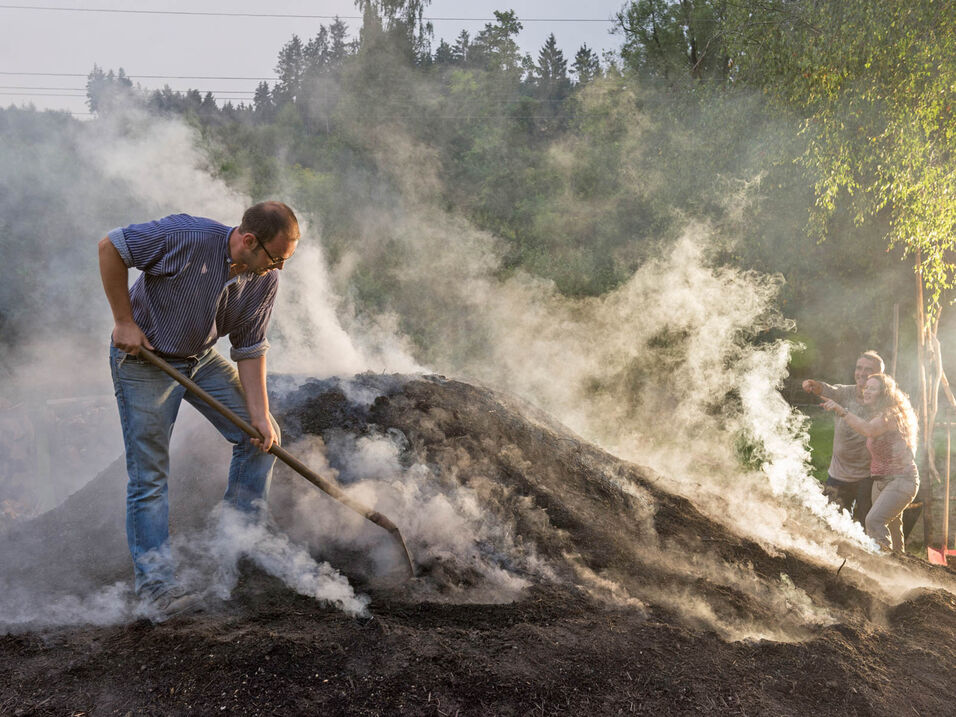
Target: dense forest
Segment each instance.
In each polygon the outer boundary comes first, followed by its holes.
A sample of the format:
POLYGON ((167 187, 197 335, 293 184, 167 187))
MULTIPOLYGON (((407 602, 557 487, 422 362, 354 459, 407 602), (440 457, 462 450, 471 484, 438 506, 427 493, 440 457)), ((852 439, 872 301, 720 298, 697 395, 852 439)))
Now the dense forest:
MULTIPOLYGON (((606 297, 690 229, 706 234, 709 261, 773 278, 779 285, 775 305, 783 319, 755 325, 750 342, 789 338, 799 345, 791 359, 790 376, 820 375, 845 381, 857 350, 872 348, 894 355, 894 305, 899 305, 899 375, 913 394, 923 372, 916 354, 939 336, 945 354, 956 165, 951 149, 955 131, 954 3, 933 1, 639 0, 623 4, 615 21, 620 50, 600 58, 586 45, 566 55, 553 33, 535 55, 523 54, 515 40, 523 24, 513 11, 501 11, 473 37, 463 30, 454 40, 436 38, 424 16, 428 0, 356 0, 365 18, 357 29, 337 20, 310 37, 293 36, 277 52, 275 83, 260 83, 251 104, 221 104, 197 91, 144 91, 120 71, 93 67, 86 86, 93 122, 81 123, 63 114, 11 108, 0 111, 4 194, 0 241, 5 256, 18 256, 0 289, 0 358, 10 362, 14 345, 39 331, 35 318, 61 285, 30 262, 47 256, 38 237, 96 235, 106 217, 120 225, 147 207, 102 191, 103 176, 89 165, 77 139, 99 124, 135 134, 135 125, 123 126, 132 105, 153 118, 174 117, 194 129, 210 173, 250 198, 281 197, 312 219, 334 279, 346 262, 348 279, 335 287, 359 315, 392 311, 423 362, 432 359, 431 311, 415 310, 422 300, 396 256, 413 251, 401 234, 415 230, 408 216, 462 223, 483 233, 498 277, 520 274, 550 284, 562 297, 606 297), (70 175, 68 193, 49 177, 70 175)), ((74 239, 58 249, 56 261, 69 265, 87 250, 74 239)), ((73 328, 89 325, 80 305, 65 299, 61 308, 73 328)), ((477 350, 464 329, 452 353, 477 350)), ((666 346, 680 340, 680 328, 653 340, 666 346)))
MULTIPOLYGON (((949 110, 953 8, 949 2, 823 3, 640 0, 625 4, 616 18, 621 52, 601 59, 587 45, 566 56, 553 34, 535 56, 521 53, 516 40, 522 21, 505 10, 472 37, 464 30, 452 41, 437 39, 423 18, 426 2, 361 1, 365 18, 357 33, 338 19, 311 38, 292 37, 278 52, 275 84, 260 83, 251 104, 221 105, 198 92, 140 91, 123 75, 94 68, 88 79, 89 108, 103 117, 129 97, 156 113, 183 116, 201 132, 216 173, 255 198, 286 194, 292 203, 317 213, 332 262, 353 239, 366 201, 432 203, 496 235, 507 247, 503 270, 521 269, 551 281, 566 295, 600 295, 618 285, 690 223, 703 223, 721 240, 721 261, 786 278, 779 302, 808 350, 795 356, 796 368, 842 375, 857 346, 893 352, 893 304, 901 304, 903 341, 912 348, 917 333, 914 264, 919 247, 934 292, 949 287, 948 268, 931 259, 944 257, 952 233, 953 209, 939 202, 952 194, 952 160, 945 145, 955 126, 949 110)), ((364 249, 360 300, 374 306, 390 300, 390 278, 377 253, 389 250, 386 243, 364 249)), ((910 349, 899 369, 916 371, 910 349)))

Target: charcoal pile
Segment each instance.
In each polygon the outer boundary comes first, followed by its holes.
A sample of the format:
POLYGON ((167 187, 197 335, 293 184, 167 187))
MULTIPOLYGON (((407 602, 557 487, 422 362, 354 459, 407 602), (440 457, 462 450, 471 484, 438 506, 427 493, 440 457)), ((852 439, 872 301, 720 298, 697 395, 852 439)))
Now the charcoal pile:
POLYGON ((172 528, 186 576, 210 594, 206 611, 156 624, 137 616, 128 589, 129 562, 123 529, 125 464, 119 459, 57 508, 3 533, 0 665, 6 688, 0 698, 1 714, 581 714, 719 713, 724 714, 949 714, 956 694, 956 609, 950 572, 908 559, 881 558, 849 544, 836 564, 754 543, 667 490, 667 479, 592 446, 529 404, 480 386, 438 377, 361 375, 349 380, 277 379, 270 388, 285 447, 399 524, 417 566, 414 580, 398 579, 396 547, 388 534, 333 501, 283 466, 275 472, 268 529, 252 537, 228 534, 229 553, 214 528, 229 448, 203 425, 179 425, 171 476, 172 528), (903 575, 916 587, 910 590, 887 584, 903 575))

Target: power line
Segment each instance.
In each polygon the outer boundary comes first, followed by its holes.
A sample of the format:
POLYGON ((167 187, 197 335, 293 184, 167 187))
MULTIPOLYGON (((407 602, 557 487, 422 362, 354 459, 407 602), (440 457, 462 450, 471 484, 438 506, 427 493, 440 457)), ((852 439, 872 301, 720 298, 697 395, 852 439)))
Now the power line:
MULTIPOLYGON (((209 79, 232 80, 269 80, 278 81, 278 78, 215 77, 205 76, 177 76, 155 75, 124 75, 128 79, 209 79)), ((481 95, 481 102, 486 103, 490 100, 496 100, 505 103, 514 101, 531 100, 538 102, 559 103, 564 100, 554 99, 536 98, 524 95, 488 93, 481 95)), ((0 75, 28 76, 80 77, 89 79, 89 74, 73 73, 49 73, 25 72, 21 73, 4 71, 0 71, 0 75)), ((55 90, 67 90, 86 91, 86 87, 76 87, 62 88, 16 85, 18 86, 0 86, 0 89, 55 90)), ((192 89, 196 89, 200 92, 248 94, 254 94, 254 91, 238 89, 228 89, 210 90, 199 88, 176 89, 170 88, 175 92, 185 92, 192 89)), ((142 88, 149 92, 161 92, 164 88, 156 89, 142 88)))
MULTIPOLYGON (((111 8, 76 8, 53 6, 32 6, 0 4, 0 9, 42 11, 97 13, 189 16, 234 17, 287 19, 321 19, 332 20, 336 19, 361 20, 363 16, 353 15, 333 15, 235 12, 195 11, 115 9, 111 8)), ((520 22, 596 22, 609 23, 615 21, 605 18, 519 18, 520 22)), ((433 21, 488 22, 493 22, 495 18, 459 17, 435 17, 423 17, 424 20, 433 21)))
MULTIPOLYGON (((189 79, 212 80, 234 80, 257 81, 275 81, 279 79, 275 77, 251 77, 229 76, 177 76, 136 74, 138 75, 124 75, 129 79, 189 79)), ((26 72, 0 71, 0 75, 11 76, 40 76, 63 77, 78 77, 89 78, 89 73, 64 73, 42 72, 26 72)))
MULTIPOLYGON (((62 87, 28 86, 18 85, 6 86, 0 85, 0 90, 14 90, 45 91, 72 91, 87 92, 87 87, 62 87)), ((194 89, 202 93, 210 92, 215 94, 221 93, 247 94, 251 95, 255 92, 237 89, 219 89, 215 90, 199 88, 194 89)), ((184 92, 188 90, 171 90, 175 92, 184 92)), ((151 90, 160 92, 164 90, 161 89, 157 90, 151 90)), ((188 88, 190 90, 195 88, 188 88)))
MULTIPOLYGON (((0 90, 0 96, 9 96, 30 98, 33 97, 54 97, 77 98, 84 98, 88 96, 85 92, 73 94, 65 93, 20 92, 13 92, 0 90)), ((234 96, 216 95, 215 99, 220 100, 254 100, 253 93, 248 93, 242 96, 234 96)), ((185 93, 181 91, 176 94, 185 95, 185 93)))
POLYGON ((48 93, 32 93, 18 92, 0 91, 0 95, 9 96, 36 97, 85 97, 85 94, 48 93))
MULTIPOLYGON (((506 104, 525 100, 539 102, 563 102, 563 99, 550 99, 510 93, 489 93, 481 96, 482 105, 492 102, 506 104)), ((61 91, 86 92, 88 88, 84 86, 59 87, 16 85, 0 86, 0 90, 52 91, 61 91)), ((219 89, 191 88, 181 89, 168 88, 171 92, 182 93, 189 91, 196 91, 202 93, 225 94, 243 94, 254 95, 256 91, 236 89, 219 89)), ((145 92, 164 92, 167 88, 158 89, 142 88, 145 92)), ((452 99, 448 95, 445 99, 452 99)))
POLYGON ((15 85, 11 86, 4 86, 0 85, 0 89, 5 90, 21 89, 26 90, 37 90, 68 91, 78 91, 82 90, 85 91, 85 88, 75 87, 50 87, 28 86, 15 85))
MULTIPOLYGON (((0 96, 5 96, 31 98, 55 97, 72 98, 85 98, 89 95, 85 93, 70 94, 66 93, 30 93, 18 92, 0 91, 0 96)), ((250 101, 254 99, 253 95, 251 93, 239 96, 228 96, 220 94, 215 95, 213 99, 220 100, 237 100, 250 101)), ((185 93, 180 92, 176 94, 185 96, 185 93)))
MULTIPOLYGON (((0 96, 29 97, 56 97, 85 98, 88 94, 83 90, 79 90, 76 94, 32 92, 13 92, 0 89, 0 96)), ((212 93, 217 101, 231 100, 248 101, 254 100, 254 93, 246 92, 240 96, 235 96, 231 93, 243 91, 225 91, 197 90, 202 94, 212 93)), ((429 114, 429 116, 439 119, 467 119, 497 117, 508 117, 531 119, 547 119, 547 117, 523 115, 435 115, 429 114)), ((485 102, 484 105, 491 106, 507 107, 514 101, 530 99, 540 104, 559 104, 564 100, 517 97, 512 101, 485 102)), ((427 108, 421 108, 421 113, 394 114, 387 116, 392 119, 413 119, 421 116, 427 112, 427 108)), ((177 95, 185 96, 186 90, 173 90, 177 95)), ((151 94, 161 92, 154 90, 151 94)))

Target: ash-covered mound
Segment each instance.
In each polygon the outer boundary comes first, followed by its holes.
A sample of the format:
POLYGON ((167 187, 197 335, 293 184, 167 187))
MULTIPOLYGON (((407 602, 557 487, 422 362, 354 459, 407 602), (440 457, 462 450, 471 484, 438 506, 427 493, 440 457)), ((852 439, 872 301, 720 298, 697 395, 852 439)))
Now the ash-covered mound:
MULTIPOLYGON (((224 487, 229 448, 204 421, 184 418, 175 435, 171 484, 172 527, 185 578, 198 588, 228 599, 237 581, 236 561, 245 556, 301 593, 334 603, 351 613, 363 612, 366 599, 356 595, 339 570, 360 590, 387 588, 400 598, 419 602, 504 603, 522 599, 531 585, 575 590, 603 602, 640 610, 652 607, 673 613, 685 626, 714 630, 725 639, 804 640, 829 623, 862 624, 885 611, 904 586, 932 586, 937 577, 925 566, 895 564, 889 579, 870 574, 872 566, 886 562, 848 544, 844 551, 848 564, 823 565, 749 541, 664 489, 664 479, 588 444, 531 406, 488 389, 438 377, 408 377, 365 374, 348 381, 279 378, 273 386, 273 408, 283 427, 283 445, 314 468, 336 478, 354 498, 390 517, 399 526, 415 560, 419 578, 396 587, 402 559, 390 535, 320 492, 280 462, 270 500, 272 530, 251 530, 222 519, 215 509, 224 487)), ((0 562, 5 598, 0 614, 8 625, 52 622, 113 622, 131 618, 124 592, 130 571, 123 527, 125 468, 121 459, 58 508, 6 534, 0 562)))
MULTIPOLYGON (((954 587, 949 574, 912 559, 883 558, 847 542, 830 565, 743 538, 731 527, 703 515, 689 501, 666 491, 666 478, 615 457, 586 442, 523 401, 485 388, 440 377, 397 377, 366 374, 348 382, 310 380, 285 393, 280 406, 287 441, 317 464, 323 460, 354 496, 397 521, 415 558, 420 579, 403 588, 407 599, 485 603, 518 600, 529 585, 571 587, 605 603, 670 612, 684 625, 711 630, 726 639, 761 638, 790 641, 809 638, 824 626, 839 623, 861 625, 880 619, 912 587, 954 587)), ((289 531, 335 565, 366 578, 394 569, 400 555, 385 533, 314 491, 305 491, 294 481, 286 481, 273 493, 273 508, 289 531)))
POLYGON ((530 406, 487 389, 441 378, 363 375, 349 381, 282 380, 272 387, 287 449, 337 478, 354 497, 390 516, 399 526, 416 560, 419 577, 406 583, 393 583, 398 554, 388 534, 331 500, 283 466, 277 472, 270 502, 275 525, 259 532, 229 522, 215 508, 223 488, 229 449, 202 422, 183 417, 174 451, 172 490, 174 531, 187 578, 225 598, 201 614, 154 626, 110 605, 122 602, 129 569, 123 532, 124 465, 119 461, 55 510, 4 535, 0 566, 5 596, 0 613, 15 634, 0 638, 0 671, 11 676, 0 705, 5 713, 284 714, 503 714, 550 713, 895 714, 912 707, 922 714, 949 714, 955 690, 956 603, 950 590, 923 589, 900 601, 906 585, 949 587, 950 573, 909 560, 876 557, 848 544, 845 564, 824 565, 744 539, 664 489, 665 480, 589 445, 530 406), (111 624, 32 633, 27 630, 78 622, 111 624), (343 613, 360 613, 370 599, 371 624, 356 623, 343 613), (346 578, 314 559, 329 560, 346 578))
MULTIPOLYGON (((833 622, 848 602, 859 608, 868 602, 851 588, 843 596, 815 600, 793 581, 798 579, 823 597, 831 570, 767 551, 701 514, 686 500, 658 487, 662 479, 590 445, 529 405, 484 388, 436 377, 405 379, 367 375, 349 383, 308 381, 284 399, 281 408, 286 434, 303 453, 317 435, 331 467, 356 496, 398 522, 423 578, 411 588, 420 598, 472 602, 509 601, 520 597, 520 590, 533 583, 576 586, 603 600, 638 607, 651 604, 676 612, 689 624, 709 627, 730 638, 753 636, 791 639, 805 635, 808 628, 833 622)), ((397 561, 397 554, 384 532, 335 508, 331 503, 292 484, 294 491, 276 490, 273 507, 278 514, 297 514, 294 533, 335 564, 356 566, 364 561, 356 546, 379 560, 363 570, 369 575, 388 567, 385 554, 397 561)))

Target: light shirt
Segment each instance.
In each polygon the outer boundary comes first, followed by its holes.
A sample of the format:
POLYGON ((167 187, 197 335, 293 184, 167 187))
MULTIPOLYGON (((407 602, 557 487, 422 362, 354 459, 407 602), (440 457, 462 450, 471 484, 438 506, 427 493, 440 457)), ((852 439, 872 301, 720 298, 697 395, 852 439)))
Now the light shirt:
MULTIPOLYGON (((828 472, 833 477, 846 482, 855 482, 870 476, 871 456, 866 444, 866 438, 852 429, 843 418, 834 414, 834 433, 832 457, 828 472)), ((822 382, 822 395, 833 400, 857 416, 863 416, 865 412, 855 385, 830 385, 822 382)))

